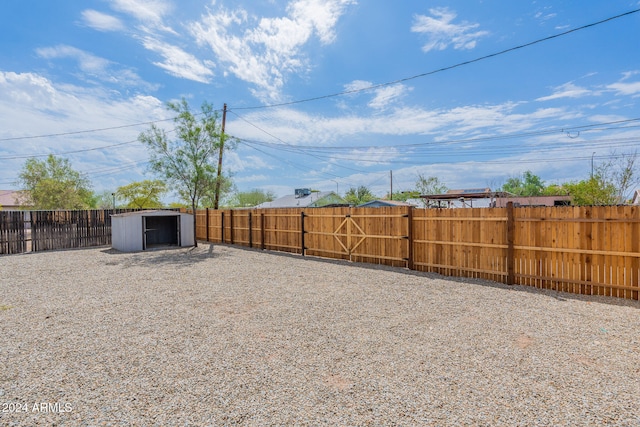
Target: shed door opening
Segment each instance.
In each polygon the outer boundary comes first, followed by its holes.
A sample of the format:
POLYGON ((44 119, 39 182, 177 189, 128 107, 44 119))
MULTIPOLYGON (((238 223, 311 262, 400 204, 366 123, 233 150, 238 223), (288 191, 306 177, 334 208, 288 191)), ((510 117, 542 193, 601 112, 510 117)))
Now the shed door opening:
POLYGON ((180 239, 179 216, 148 216, 143 217, 144 239, 144 245, 143 250, 155 247, 166 246, 179 246, 180 239))

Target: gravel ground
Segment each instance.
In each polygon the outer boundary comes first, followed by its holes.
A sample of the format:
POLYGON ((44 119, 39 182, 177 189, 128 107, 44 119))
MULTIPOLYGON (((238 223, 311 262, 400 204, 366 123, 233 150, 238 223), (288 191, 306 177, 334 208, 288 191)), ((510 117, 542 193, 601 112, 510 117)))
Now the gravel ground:
POLYGON ((584 297, 474 280, 456 280, 404 270, 329 261, 205 244, 194 250, 178 249, 126 254, 104 248, 0 257, 0 425, 47 426, 386 425, 553 426, 597 425, 640 426, 640 305, 636 302, 600 297, 584 297))

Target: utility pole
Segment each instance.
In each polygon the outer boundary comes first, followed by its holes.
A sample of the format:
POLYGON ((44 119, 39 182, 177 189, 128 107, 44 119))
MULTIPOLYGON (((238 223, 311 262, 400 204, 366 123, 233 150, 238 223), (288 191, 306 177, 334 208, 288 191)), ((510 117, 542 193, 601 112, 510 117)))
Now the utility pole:
POLYGON ((393 200, 393 180, 392 169, 390 172, 390 195, 389 199, 392 200, 393 200))
POLYGON ((219 154, 217 176, 215 193, 214 204, 214 209, 219 209, 219 203, 221 180, 222 165, 224 146, 224 138, 226 118, 227 108, 227 104, 224 102, 220 142, 220 149, 219 154))

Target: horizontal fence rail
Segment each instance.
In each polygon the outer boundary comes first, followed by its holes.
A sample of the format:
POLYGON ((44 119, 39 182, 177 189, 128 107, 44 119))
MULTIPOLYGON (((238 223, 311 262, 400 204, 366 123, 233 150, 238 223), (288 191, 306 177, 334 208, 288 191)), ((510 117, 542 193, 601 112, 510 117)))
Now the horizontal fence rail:
POLYGON ((198 240, 358 262, 375 263, 452 276, 485 279, 507 284, 515 284, 578 294, 601 295, 638 300, 640 288, 640 206, 578 207, 515 207, 511 205, 505 208, 422 209, 408 207, 215 210, 209 209, 196 211, 196 230, 198 240))

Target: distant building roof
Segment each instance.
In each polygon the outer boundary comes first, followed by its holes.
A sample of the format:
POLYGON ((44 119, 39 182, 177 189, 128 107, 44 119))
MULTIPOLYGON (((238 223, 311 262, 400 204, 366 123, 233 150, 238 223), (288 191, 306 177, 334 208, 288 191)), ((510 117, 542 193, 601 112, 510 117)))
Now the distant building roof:
POLYGON ((0 208, 5 210, 19 208, 27 205, 27 200, 22 191, 18 190, 0 190, 0 208))
POLYGON ((325 192, 311 192, 310 194, 288 195, 274 200, 270 202, 265 202, 256 206, 256 208, 287 208, 310 207, 320 207, 330 205, 342 205, 347 203, 339 196, 330 190, 325 192))
POLYGON ((384 200, 378 199, 380 200, 375 200, 364 203, 357 206, 358 207, 387 207, 408 206, 413 206, 412 204, 401 201, 389 200, 384 200))
POLYGON ((640 205, 640 190, 636 190, 634 193, 632 200, 632 204, 635 205, 640 205))

